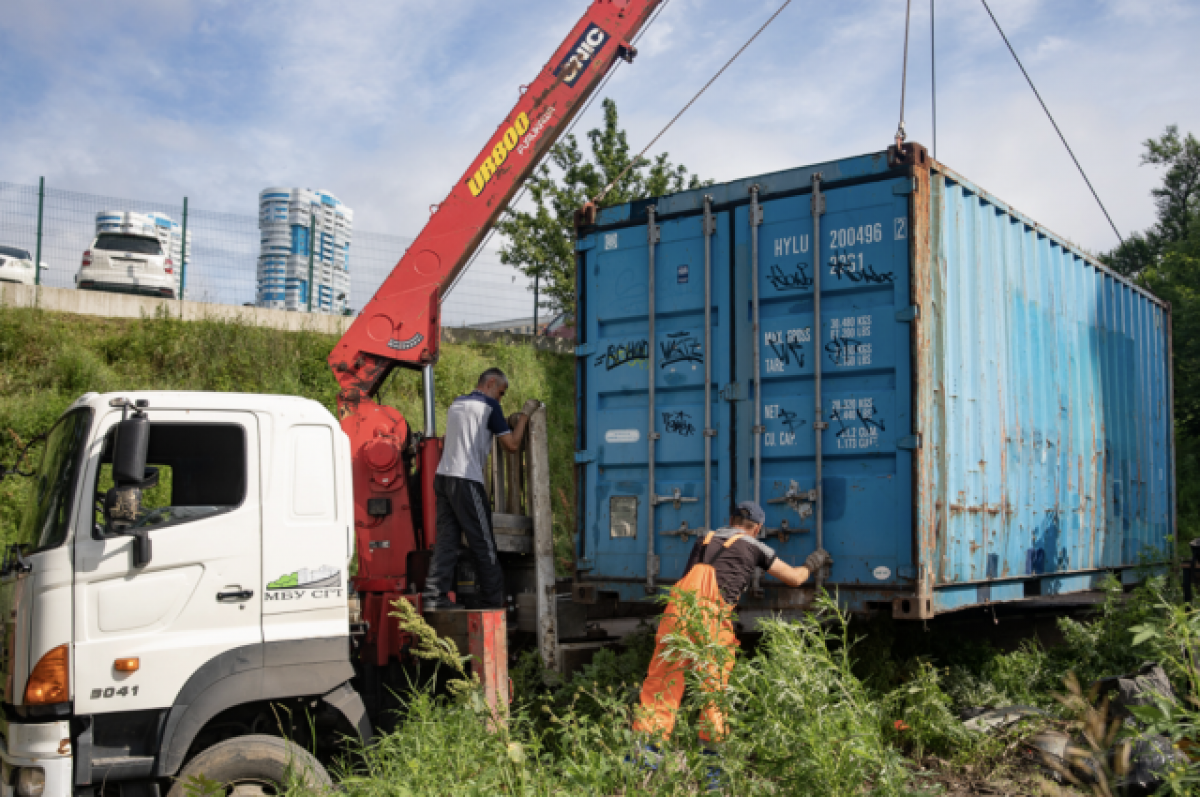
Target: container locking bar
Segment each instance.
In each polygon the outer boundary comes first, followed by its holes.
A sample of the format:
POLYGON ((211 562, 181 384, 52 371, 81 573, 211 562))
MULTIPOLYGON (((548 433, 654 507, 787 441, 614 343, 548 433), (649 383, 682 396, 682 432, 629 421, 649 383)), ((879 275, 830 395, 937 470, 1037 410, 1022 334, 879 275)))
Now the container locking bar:
POLYGON ((711 210, 712 196, 705 194, 704 201, 703 232, 704 236, 704 422, 703 443, 704 465, 704 499, 703 516, 704 530, 712 530, 710 488, 711 490, 712 440, 716 433, 712 426, 712 413, 711 390, 712 383, 711 362, 711 342, 712 336, 711 313, 711 241, 716 229, 716 223, 711 210))
POLYGON ((818 500, 818 493, 816 489, 808 491, 801 491, 796 481, 791 481, 788 491, 784 496, 769 500, 768 504, 787 504, 798 513, 802 520, 814 516, 814 505, 818 500))
POLYGON ((648 251, 648 403, 649 409, 647 438, 649 494, 656 497, 649 502, 648 517, 645 590, 648 595, 656 592, 656 580, 658 573, 659 559, 655 551, 655 508, 657 501, 655 471, 656 443, 660 436, 656 430, 656 403, 657 345, 655 329, 656 298, 655 293, 655 248, 660 240, 660 229, 656 222, 656 208, 647 208, 648 217, 647 231, 648 251))
MULTIPOLYGON (((821 188, 823 173, 817 172, 812 175, 811 209, 813 226, 813 305, 814 313, 813 326, 814 356, 813 360, 814 382, 814 417, 815 493, 811 507, 816 517, 816 549, 824 549, 823 508, 823 432, 828 426, 823 417, 822 380, 822 363, 823 333, 821 309, 821 280, 823 269, 821 254, 820 218, 826 211, 826 200, 821 188)), ((815 583, 819 586, 825 582, 825 567, 815 575, 815 583)))
POLYGON ((753 501, 758 504, 761 500, 761 474, 762 438, 765 428, 762 422, 761 376, 759 272, 759 228, 763 221, 763 210, 759 203, 759 185, 755 184, 750 188, 751 200, 749 219, 751 230, 751 275, 752 297, 753 371, 754 395, 754 424, 752 429, 754 445, 753 501))
MULTIPOLYGON (((759 228, 763 221, 763 210, 759 202, 759 184, 750 187, 751 201, 749 213, 749 222, 751 230, 752 345, 753 370, 754 420, 752 431, 754 444, 753 501, 761 506, 761 476, 762 440, 765 429, 762 420, 760 313, 759 278, 759 228)), ((762 597, 761 581, 762 571, 756 567, 752 582, 751 591, 755 597, 762 597)))

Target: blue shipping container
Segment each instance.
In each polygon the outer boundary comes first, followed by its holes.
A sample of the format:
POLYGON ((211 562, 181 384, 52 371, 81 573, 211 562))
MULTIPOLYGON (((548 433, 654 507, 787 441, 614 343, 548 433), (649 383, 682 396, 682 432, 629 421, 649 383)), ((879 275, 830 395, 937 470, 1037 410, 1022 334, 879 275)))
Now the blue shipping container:
MULTIPOLYGON (((1169 307, 911 145, 898 155, 894 150, 776 173, 601 210, 579 234, 577 365, 578 564, 581 578, 633 600, 679 578, 697 533, 724 524, 734 503, 756 497, 767 511, 767 540, 788 563, 799 565, 821 540, 835 561, 825 583, 854 611, 889 606, 896 617, 919 619, 970 606, 1091 590, 1110 572, 1132 581, 1140 564, 1168 559, 1175 527, 1169 307)), ((804 609, 814 593, 765 580, 742 604, 742 612, 804 609)))

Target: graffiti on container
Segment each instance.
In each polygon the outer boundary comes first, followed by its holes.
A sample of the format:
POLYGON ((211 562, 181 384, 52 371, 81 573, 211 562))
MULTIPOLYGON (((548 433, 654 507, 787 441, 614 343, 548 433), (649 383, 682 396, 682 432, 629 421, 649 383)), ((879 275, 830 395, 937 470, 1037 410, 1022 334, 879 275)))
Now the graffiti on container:
POLYGON ((686 437, 694 435, 695 428, 691 421, 690 415, 683 411, 662 413, 664 428, 667 433, 677 434, 686 437))
POLYGON ((662 359, 660 366, 662 368, 683 362, 703 362, 702 343, 689 332, 682 331, 669 334, 668 339, 660 344, 662 359))
POLYGON ((800 419, 797 413, 777 405, 764 405, 764 417, 769 420, 778 420, 788 431, 766 432, 764 436, 764 442, 766 446, 789 446, 795 444, 796 435, 800 427, 806 425, 806 421, 800 419))
POLYGON ((831 255, 829 262, 830 274, 839 280, 846 279, 853 283, 874 284, 885 284, 894 282, 894 272, 877 272, 872 264, 866 264, 863 253, 850 253, 842 252, 831 255))
POLYGON ((862 449, 877 448, 879 444, 879 432, 886 431, 884 419, 876 416, 872 398, 833 400, 830 412, 830 419, 839 425, 835 435, 839 449, 862 449))
POLYGON ((792 267, 790 271, 786 271, 778 265, 772 265, 767 275, 767 279, 776 291, 793 291, 807 289, 812 287, 813 281, 807 272, 808 263, 799 263, 792 267))
POLYGON ((769 331, 764 334, 764 342, 774 351, 775 357, 766 359, 765 368, 768 373, 783 373, 786 366, 790 366, 794 362, 800 368, 804 368, 805 360, 803 345, 811 342, 811 327, 774 331, 769 331))
POLYGON ((619 344, 609 345, 607 351, 596 358, 594 362, 594 367, 605 366, 606 370, 610 371, 618 367, 631 362, 648 360, 649 352, 649 346, 647 340, 635 340, 619 344))

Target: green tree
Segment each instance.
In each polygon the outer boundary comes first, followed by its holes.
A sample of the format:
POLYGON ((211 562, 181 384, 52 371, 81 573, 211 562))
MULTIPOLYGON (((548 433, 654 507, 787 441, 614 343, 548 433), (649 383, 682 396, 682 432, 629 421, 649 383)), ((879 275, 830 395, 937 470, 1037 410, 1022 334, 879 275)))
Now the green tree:
POLYGON ((1162 185, 1151 191, 1157 211, 1157 222, 1143 233, 1136 233, 1102 259, 1120 274, 1134 276, 1155 265, 1167 254, 1195 239, 1195 218, 1200 209, 1200 141, 1192 134, 1180 136, 1177 126, 1170 125, 1159 139, 1149 139, 1143 143, 1146 149, 1141 164, 1166 168, 1162 185))
POLYGON ((704 182, 682 165, 673 165, 665 151, 652 159, 640 158, 634 163, 625 131, 620 127, 616 102, 607 98, 603 102, 604 126, 588 132, 592 158, 586 160, 574 135, 569 135, 550 150, 548 163, 543 163, 525 182, 536 208, 531 212, 508 209, 496 226, 506 239, 500 251, 501 262, 518 267, 527 276, 540 278, 541 306, 554 311, 574 311, 575 296, 574 212, 616 180, 603 199, 606 205, 614 205, 711 184, 711 180, 704 182), (622 172, 633 163, 632 167, 618 180, 622 172))

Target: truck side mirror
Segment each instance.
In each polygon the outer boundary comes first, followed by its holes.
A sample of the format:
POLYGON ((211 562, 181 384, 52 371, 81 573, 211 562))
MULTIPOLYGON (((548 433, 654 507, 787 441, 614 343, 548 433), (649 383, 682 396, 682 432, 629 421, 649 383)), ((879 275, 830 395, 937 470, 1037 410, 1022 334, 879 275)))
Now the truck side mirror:
POLYGON ((137 520, 141 510, 142 491, 158 485, 159 469, 146 467, 150 430, 149 419, 139 408, 133 417, 124 419, 117 424, 114 438, 112 475, 115 486, 105 494, 104 514, 109 533, 134 537, 134 567, 142 567, 152 559, 152 547, 148 529, 129 529, 137 520))
POLYGON ((147 417, 140 413, 133 417, 122 420, 117 425, 114 442, 112 478, 117 486, 140 483, 146 478, 145 472, 149 441, 150 425, 147 417))

